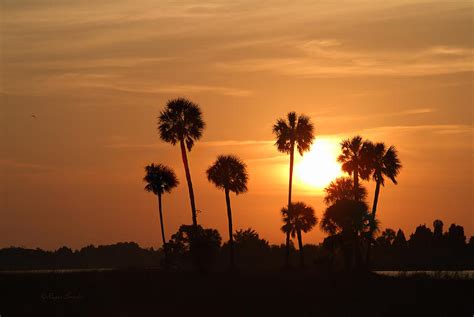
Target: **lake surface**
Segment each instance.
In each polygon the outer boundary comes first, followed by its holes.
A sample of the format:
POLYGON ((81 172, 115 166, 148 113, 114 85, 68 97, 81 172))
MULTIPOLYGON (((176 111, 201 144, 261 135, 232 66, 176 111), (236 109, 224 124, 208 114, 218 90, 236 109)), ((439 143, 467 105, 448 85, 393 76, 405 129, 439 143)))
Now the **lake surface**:
MULTIPOLYGON (((419 276, 426 276, 437 279, 451 278, 458 279, 465 279, 474 280, 474 270, 454 271, 445 271, 422 270, 418 271, 375 271, 373 272, 380 275, 396 277, 419 276)), ((89 269, 48 269, 26 270, 14 270, 0 271, 0 274, 49 274, 53 273, 64 274, 71 273, 94 272, 103 272, 123 270, 124 269, 110 268, 91 268, 89 269)))
POLYGON ((428 276, 434 278, 441 279, 445 278, 468 279, 474 279, 474 270, 454 271, 431 271, 375 271, 375 273, 381 275, 397 277, 416 276, 428 276))
POLYGON ((115 271, 120 269, 112 268, 91 268, 89 269, 44 269, 22 270, 10 270, 0 271, 0 274, 43 274, 58 273, 62 274, 71 273, 92 272, 98 272, 115 271))

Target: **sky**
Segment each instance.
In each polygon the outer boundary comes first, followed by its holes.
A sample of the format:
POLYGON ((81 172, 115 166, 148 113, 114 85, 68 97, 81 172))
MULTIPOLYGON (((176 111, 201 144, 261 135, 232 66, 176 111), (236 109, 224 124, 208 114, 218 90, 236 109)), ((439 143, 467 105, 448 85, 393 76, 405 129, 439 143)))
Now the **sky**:
MULTIPOLYGON (((219 154, 236 154, 246 162, 250 176, 248 193, 231 197, 235 230, 251 227, 272 243, 283 244, 280 210, 287 201, 288 157, 278 152, 273 144, 272 125, 290 110, 309 115, 315 126, 316 140, 335 158, 340 140, 357 135, 396 146, 403 166, 396 186, 388 182, 381 190, 377 214, 383 228, 403 229, 408 235, 420 224, 431 226, 434 219, 463 225, 467 236, 474 235, 473 193, 473 8, 472 1, 389 0, 253 1, 180 1, 70 0, 60 1, 6 0, 1 2, 0 32, 1 180, 0 247, 17 246, 52 249, 65 245, 75 248, 133 240, 145 247, 161 245, 156 197, 143 191, 144 166, 152 162, 167 164, 175 170, 182 185, 163 198, 165 227, 168 239, 183 223, 192 223, 184 172, 179 149, 160 141, 157 131, 157 116, 170 98, 185 97, 200 105, 207 125, 202 137, 189 154, 200 225, 218 229, 225 241, 228 237, 224 194, 208 183, 204 172, 219 154)), ((320 219, 325 208, 321 186, 310 186, 301 167, 318 165, 316 149, 303 164, 297 157, 293 198, 310 204, 320 219)), ((304 243, 320 243, 325 235, 317 228, 303 236, 304 243)), ((374 182, 363 182, 369 191, 368 204, 373 200, 374 182)))

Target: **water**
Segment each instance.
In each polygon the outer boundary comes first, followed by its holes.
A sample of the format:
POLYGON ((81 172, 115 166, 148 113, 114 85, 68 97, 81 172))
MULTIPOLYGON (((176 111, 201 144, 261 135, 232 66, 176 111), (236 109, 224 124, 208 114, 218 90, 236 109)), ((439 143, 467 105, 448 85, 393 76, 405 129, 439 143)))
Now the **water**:
POLYGON ((474 279, 474 270, 452 271, 432 271, 428 270, 426 271, 375 271, 375 273, 382 275, 395 277, 418 276, 427 276, 432 278, 441 279, 447 278, 464 279, 470 279, 468 280, 474 279))
POLYGON ((111 268, 92 268, 90 269, 44 269, 22 270, 10 270, 0 271, 0 274, 43 274, 58 273, 62 274, 71 273, 94 272, 99 272, 114 271, 119 269, 111 268))
MULTIPOLYGON (((429 277, 437 279, 451 278, 458 279, 465 279, 474 280, 474 270, 452 271, 445 271, 422 270, 418 271, 375 271, 376 274, 387 276, 396 277, 403 277, 416 276, 429 277)), ((0 274, 48 274, 55 273, 64 274, 71 273, 94 272, 101 272, 116 271, 121 269, 111 268, 91 268, 89 269, 48 269, 26 270, 12 270, 0 271, 0 274)))

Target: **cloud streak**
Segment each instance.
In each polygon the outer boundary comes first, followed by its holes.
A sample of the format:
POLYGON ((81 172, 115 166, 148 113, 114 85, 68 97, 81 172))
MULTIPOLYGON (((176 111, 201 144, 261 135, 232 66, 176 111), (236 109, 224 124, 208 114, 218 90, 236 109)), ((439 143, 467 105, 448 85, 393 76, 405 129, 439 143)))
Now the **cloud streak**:
MULTIPOLYGON (((224 140, 220 141, 200 141, 197 146, 204 147, 223 147, 246 146, 250 146, 273 145, 275 141, 259 140, 224 140)), ((121 143, 114 143, 105 145, 107 148, 120 149, 124 149, 131 148, 129 149, 148 148, 156 148, 166 146, 168 146, 168 144, 162 142, 158 143, 142 144, 136 144, 123 142, 121 143)))
POLYGON ((395 53, 379 51, 365 51, 343 48, 342 43, 337 40, 314 40, 306 42, 291 42, 286 45, 296 47, 300 50, 300 56, 282 57, 270 56, 263 58, 254 58, 215 63, 215 68, 220 71, 233 72, 256 72, 267 71, 289 76, 306 77, 346 77, 369 76, 417 76, 436 75, 474 71, 474 66, 472 62, 473 50, 468 48, 443 46, 422 49, 414 52, 399 52, 395 53))

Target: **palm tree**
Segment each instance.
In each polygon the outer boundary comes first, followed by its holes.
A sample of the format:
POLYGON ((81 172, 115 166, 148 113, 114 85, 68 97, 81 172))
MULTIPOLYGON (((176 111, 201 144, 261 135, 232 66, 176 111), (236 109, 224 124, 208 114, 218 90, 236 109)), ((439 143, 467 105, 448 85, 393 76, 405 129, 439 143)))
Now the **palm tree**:
POLYGON ((362 201, 344 199, 337 201, 326 209, 320 224, 322 230, 332 235, 339 235, 343 243, 343 249, 346 261, 346 267, 348 270, 351 266, 352 257, 351 253, 353 253, 358 267, 360 259, 360 237, 370 230, 376 230, 377 223, 372 221, 369 213, 367 204, 362 201))
POLYGON ((349 174, 353 176, 354 192, 354 200, 360 200, 358 189, 359 189, 359 177, 363 179, 368 179, 370 172, 370 141, 363 141, 361 136, 356 136, 351 139, 346 139, 341 142, 341 149, 342 153, 339 155, 338 160, 342 165, 342 169, 349 174))
POLYGON ((398 157, 397 151, 395 147, 391 146, 387 149, 384 143, 378 143, 374 145, 372 157, 373 157, 372 164, 373 169, 372 176, 373 180, 376 182, 376 186, 373 205, 372 210, 372 216, 375 217, 380 189, 380 185, 384 186, 385 182, 385 177, 389 178, 394 184, 398 184, 396 178, 398 175, 402 166, 398 157))
MULTIPOLYGON (((330 183, 324 190, 326 193, 324 201, 327 205, 335 204, 334 203, 341 200, 349 200, 353 199, 354 195, 354 191, 353 180, 348 177, 339 177, 330 183)), ((367 194, 365 187, 359 185, 357 195, 357 200, 362 201, 366 198, 367 194)))
POLYGON ((230 201, 230 192, 232 191, 237 195, 247 191, 248 174, 246 170, 246 165, 237 157, 233 155, 220 155, 211 167, 206 170, 208 180, 218 188, 224 190, 225 194, 227 210, 229 235, 230 259, 230 265, 232 269, 235 267, 233 235, 231 206, 230 201))
MULTIPOLYGON (((294 154, 295 146, 302 157, 304 152, 309 151, 314 138, 314 127, 308 116, 302 115, 298 115, 294 112, 287 113, 287 120, 280 118, 273 127, 273 132, 276 137, 276 144, 278 151, 291 155, 290 156, 289 179, 288 202, 288 206, 291 210, 292 182, 293 174, 294 154)), ((286 238, 286 266, 289 267, 290 235, 288 232, 286 238)))
POLYGON ((308 233, 317 223, 317 219, 313 208, 309 206, 302 202, 296 202, 291 204, 290 208, 284 206, 281 210, 282 215, 284 224, 281 228, 283 232, 289 235, 293 238, 297 236, 299 248, 300 258, 300 266, 304 268, 304 254, 302 238, 301 232, 308 233))
POLYGON ((199 140, 205 127, 201 111, 198 105, 184 98, 179 98, 168 101, 164 110, 160 112, 159 119, 159 133, 162 140, 173 145, 180 144, 182 159, 184 165, 188 187, 192 214, 192 221, 194 226, 197 227, 197 215, 193 188, 187 155, 187 151, 191 151, 195 141, 199 140))
MULTIPOLYGON (((385 184, 385 177, 389 178, 394 184, 398 184, 396 178, 398 175, 402 166, 398 157, 397 150, 393 145, 388 148, 384 143, 379 143, 370 146, 371 157, 372 177, 376 184, 373 204, 371 216, 374 220, 376 215, 377 206, 380 190, 380 186, 385 184)), ((367 264, 370 258, 370 243, 367 249, 367 264)))
POLYGON ((167 192, 168 193, 179 184, 179 182, 173 170, 170 168, 162 164, 156 164, 158 165, 152 164, 146 166, 145 169, 146 174, 143 180, 146 182, 145 190, 154 193, 158 198, 159 214, 163 247, 165 254, 165 263, 168 264, 168 259, 164 226, 162 208, 162 195, 167 192))

